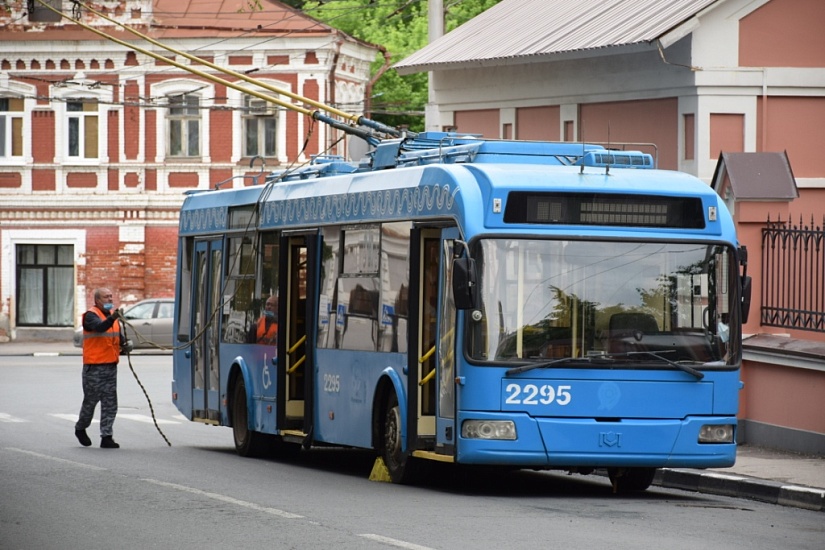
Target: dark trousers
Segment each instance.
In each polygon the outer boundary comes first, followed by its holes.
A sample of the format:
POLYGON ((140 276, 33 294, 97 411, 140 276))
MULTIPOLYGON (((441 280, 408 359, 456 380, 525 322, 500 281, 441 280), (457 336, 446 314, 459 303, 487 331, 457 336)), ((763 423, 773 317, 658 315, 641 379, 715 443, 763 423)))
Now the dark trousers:
POLYGON ((83 364, 82 381, 84 396, 78 420, 75 427, 76 430, 84 430, 91 424, 97 403, 101 402, 100 429, 101 437, 113 435, 113 425, 118 408, 117 393, 117 364, 103 364, 95 365, 83 364))

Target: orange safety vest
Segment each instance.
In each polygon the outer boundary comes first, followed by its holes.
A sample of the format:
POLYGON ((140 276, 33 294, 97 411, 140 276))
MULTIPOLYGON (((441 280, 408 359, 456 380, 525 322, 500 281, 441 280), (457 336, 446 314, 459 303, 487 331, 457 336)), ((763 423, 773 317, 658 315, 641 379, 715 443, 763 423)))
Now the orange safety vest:
POLYGON ((266 318, 262 317, 258 320, 257 327, 256 342, 260 344, 272 345, 276 345, 277 341, 277 331, 278 325, 276 322, 272 322, 268 330, 266 327, 266 318))
MULTIPOLYGON (((116 320, 107 332, 103 332, 83 331, 83 364, 108 364, 119 362, 120 345, 120 335, 119 322, 116 320)), ((90 310, 97 314, 102 320, 106 320, 106 315, 95 308, 90 310)))

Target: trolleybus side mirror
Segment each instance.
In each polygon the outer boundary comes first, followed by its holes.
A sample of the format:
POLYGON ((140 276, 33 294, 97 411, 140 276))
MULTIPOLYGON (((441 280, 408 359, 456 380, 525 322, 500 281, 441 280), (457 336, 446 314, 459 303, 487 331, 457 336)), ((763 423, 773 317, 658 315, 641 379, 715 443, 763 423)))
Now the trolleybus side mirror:
POLYGON ((739 256, 739 262, 742 267, 741 284, 741 316, 742 324, 747 323, 749 315, 751 301, 752 281, 751 277, 747 275, 748 253, 746 246, 740 246, 738 250, 739 256))
POLYGON ((752 280, 750 276, 742 276, 742 288, 741 313, 742 324, 748 323, 748 319, 751 302, 752 280))
POLYGON ((476 274, 475 260, 467 256, 455 258, 453 262, 453 272, 452 276, 454 301, 455 307, 459 310, 473 309, 477 307, 477 297, 476 274))

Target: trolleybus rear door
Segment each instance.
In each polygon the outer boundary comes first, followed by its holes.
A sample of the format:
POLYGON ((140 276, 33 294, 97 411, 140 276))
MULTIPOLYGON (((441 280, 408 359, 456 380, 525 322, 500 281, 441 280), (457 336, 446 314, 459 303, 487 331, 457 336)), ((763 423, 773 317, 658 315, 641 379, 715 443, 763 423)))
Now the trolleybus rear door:
POLYGON ((222 240, 217 240, 195 242, 192 275, 192 319, 190 335, 192 359, 192 369, 193 391, 192 398, 193 420, 216 424, 220 423, 219 396, 219 327, 221 300, 222 240))

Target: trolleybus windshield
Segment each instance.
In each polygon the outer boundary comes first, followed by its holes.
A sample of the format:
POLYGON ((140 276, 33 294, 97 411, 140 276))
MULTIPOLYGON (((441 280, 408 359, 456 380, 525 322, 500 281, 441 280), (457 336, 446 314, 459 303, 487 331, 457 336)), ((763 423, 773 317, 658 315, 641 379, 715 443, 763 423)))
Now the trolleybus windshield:
MULTIPOLYGON (((601 359, 588 364, 609 362, 614 365, 648 363, 664 368, 673 363, 692 364, 711 369, 734 364, 739 355, 738 338, 731 334, 731 316, 735 310, 734 284, 736 277, 733 249, 715 244, 693 243, 510 239, 480 239, 473 253, 477 263, 480 302, 474 315, 467 315, 468 354, 471 360, 494 363, 553 362, 567 358, 601 359)), ((579 360, 561 363, 586 364, 579 360)))

